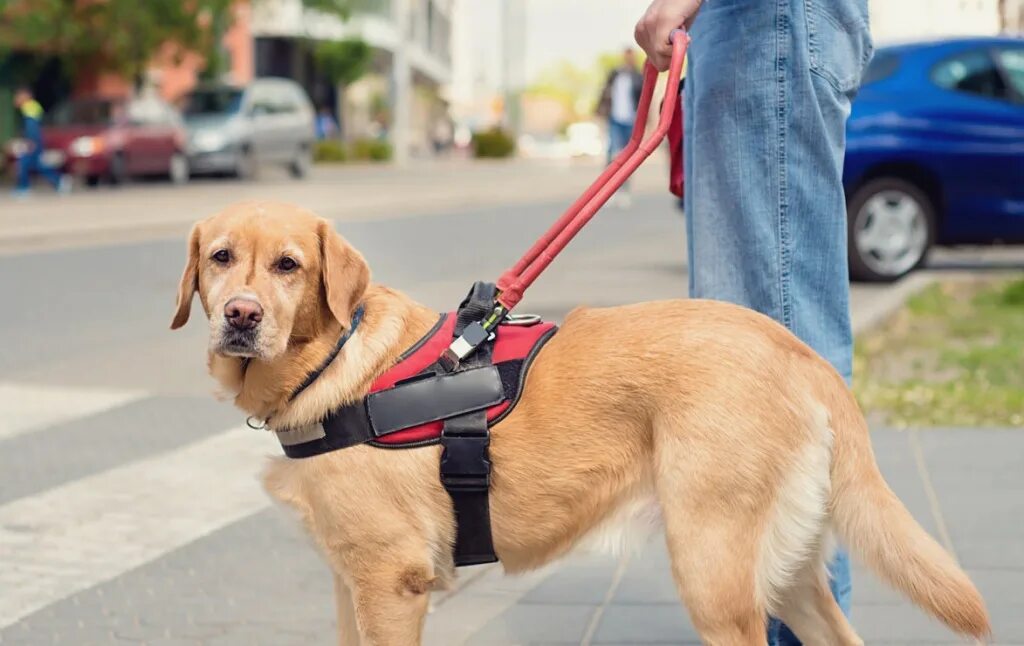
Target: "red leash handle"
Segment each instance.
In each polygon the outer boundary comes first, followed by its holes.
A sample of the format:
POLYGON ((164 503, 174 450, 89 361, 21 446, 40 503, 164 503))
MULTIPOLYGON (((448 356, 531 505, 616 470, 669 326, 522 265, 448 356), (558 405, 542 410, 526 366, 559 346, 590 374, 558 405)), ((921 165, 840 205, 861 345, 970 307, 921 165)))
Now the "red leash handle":
POLYGON ((645 64, 643 88, 631 137, 628 144, 607 168, 511 269, 505 272, 496 283, 500 293, 497 300, 508 312, 521 300, 524 292, 572 239, 657 147, 668 132, 676 102, 679 100, 673 89, 678 86, 690 37, 680 28, 672 33, 673 52, 669 69, 666 96, 663 102, 657 128, 646 141, 642 141, 658 75, 657 71, 649 61, 645 64))

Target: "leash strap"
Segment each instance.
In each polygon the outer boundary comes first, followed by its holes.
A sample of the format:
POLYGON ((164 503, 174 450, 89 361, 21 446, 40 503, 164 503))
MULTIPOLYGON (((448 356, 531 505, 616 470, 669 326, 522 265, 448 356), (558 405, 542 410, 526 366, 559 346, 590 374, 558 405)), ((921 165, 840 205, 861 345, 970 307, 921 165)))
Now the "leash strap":
POLYGON ((690 38, 681 27, 673 31, 670 38, 673 48, 668 74, 667 88, 671 88, 662 102, 658 125, 650 137, 643 139, 659 73, 649 60, 645 65, 643 86, 632 133, 627 145, 614 160, 588 188, 519 260, 514 266, 501 275, 497 283, 497 292, 485 315, 466 327, 465 332, 456 338, 442 356, 441 365, 445 370, 452 371, 486 342, 490 335, 520 301, 525 291, 600 209, 659 145, 669 131, 680 97, 676 92, 690 38))

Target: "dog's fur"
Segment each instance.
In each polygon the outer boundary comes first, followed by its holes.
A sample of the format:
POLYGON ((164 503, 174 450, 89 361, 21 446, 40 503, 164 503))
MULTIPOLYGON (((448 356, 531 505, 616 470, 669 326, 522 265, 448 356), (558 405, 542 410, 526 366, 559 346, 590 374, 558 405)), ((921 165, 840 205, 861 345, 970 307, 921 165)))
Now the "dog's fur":
MULTIPOLYGON (((814 352, 769 318, 739 307, 711 301, 683 300, 574 311, 536 359, 517 408, 494 429, 490 452, 494 466, 491 511, 495 549, 506 571, 519 572, 545 564, 581 544, 616 542, 622 522, 639 522, 664 528, 676 585, 702 638, 709 644, 765 644, 766 615, 780 616, 806 644, 861 644, 829 592, 825 567, 833 533, 889 583, 958 632, 982 638, 990 632, 983 600, 953 559, 923 531, 885 483, 876 466, 865 421, 842 378, 814 352)), ((279 429, 311 425, 332 409, 363 397, 373 379, 430 329, 438 315, 394 290, 370 283, 366 261, 324 221, 296 207, 275 203, 244 203, 198 223, 192 231, 172 328, 186 324, 195 291, 210 321, 209 370, 243 410, 279 429), (254 333, 242 339, 225 323, 225 303, 239 297, 259 301, 265 313, 254 333), (365 306, 364 321, 320 379, 290 403, 288 394, 329 355, 359 303, 365 306), (289 272, 279 262, 286 255, 300 265, 289 272), (212 258, 221 249, 231 254, 226 264, 212 258)), ((447 585, 453 575, 454 511, 438 475, 439 447, 393 451, 360 446, 301 460, 274 459, 264 475, 271 496, 296 510, 334 571, 341 644, 404 646, 419 643, 430 591, 447 585)))

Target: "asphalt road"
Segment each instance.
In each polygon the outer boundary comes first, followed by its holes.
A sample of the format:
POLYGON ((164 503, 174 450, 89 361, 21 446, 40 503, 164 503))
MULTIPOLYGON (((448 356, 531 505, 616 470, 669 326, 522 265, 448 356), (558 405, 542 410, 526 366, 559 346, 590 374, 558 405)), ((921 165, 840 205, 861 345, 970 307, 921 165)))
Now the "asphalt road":
MULTIPOLYGON (((205 330, 201 315, 181 332, 168 331, 185 242, 173 239, 0 256, 0 411, 0 644, 202 643, 207 644, 327 644, 332 642, 331 579, 286 512, 272 508, 255 480, 262 458, 279 450, 267 435, 244 428, 242 414, 212 398, 204 364, 205 330)), ((342 224, 340 231, 367 256, 379 281, 401 288, 435 308, 456 306, 474 279, 495 279, 558 213, 564 201, 342 224)), ((641 196, 630 210, 603 212, 534 287, 521 308, 557 320, 576 304, 605 305, 686 295, 683 217, 666 198, 641 196)), ((565 605, 548 635, 471 639, 473 643, 580 642, 576 636, 563 641, 556 632, 593 614, 591 604, 565 605)), ((619 643, 636 643, 646 627, 626 612, 614 627, 619 643)), ((883 288, 857 288, 855 310, 865 312, 890 292, 883 288)), ((530 577, 501 589, 537 585, 540 579, 530 577)), ((436 637, 432 644, 456 643, 455 638, 436 637)))

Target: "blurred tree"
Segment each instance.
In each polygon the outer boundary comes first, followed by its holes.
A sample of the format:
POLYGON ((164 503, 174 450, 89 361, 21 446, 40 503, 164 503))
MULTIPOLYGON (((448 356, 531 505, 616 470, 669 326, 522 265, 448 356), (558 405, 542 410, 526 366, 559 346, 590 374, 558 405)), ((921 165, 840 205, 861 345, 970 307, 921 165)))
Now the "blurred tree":
POLYGON ((534 82, 526 88, 524 95, 542 97, 557 100, 563 104, 571 120, 575 120, 588 115, 586 106, 592 105, 596 98, 596 93, 600 91, 602 78, 592 70, 583 69, 567 61, 560 61, 540 72, 534 82))
MULTIPOLYGON (((339 136, 344 139, 345 122, 343 106, 346 87, 358 80, 369 71, 374 55, 369 44, 357 37, 335 41, 320 41, 313 44, 313 53, 318 69, 337 89, 336 113, 338 118, 339 136)), ((333 0, 312 0, 316 2, 330 2, 333 0)))
MULTIPOLYGON (((140 83, 152 58, 166 46, 176 57, 190 51, 203 53, 215 68, 218 63, 217 48, 221 34, 230 26, 232 6, 236 0, 0 0, 0 51, 10 49, 43 52, 60 58, 71 74, 86 68, 91 71, 119 73, 140 83)), ((378 0, 302 0, 306 7, 346 18, 353 9, 374 5, 378 0)))

